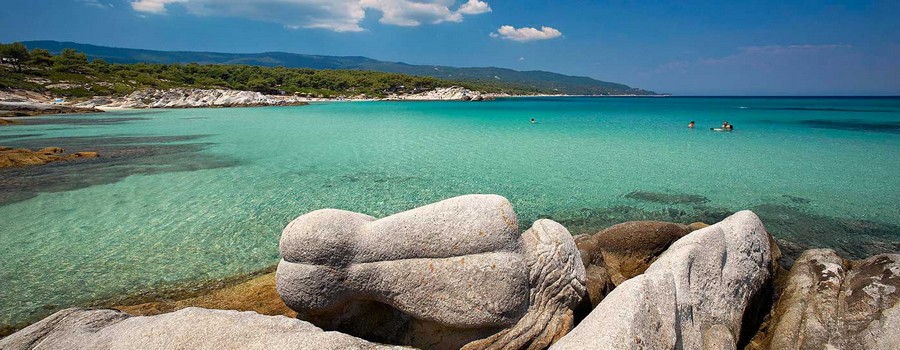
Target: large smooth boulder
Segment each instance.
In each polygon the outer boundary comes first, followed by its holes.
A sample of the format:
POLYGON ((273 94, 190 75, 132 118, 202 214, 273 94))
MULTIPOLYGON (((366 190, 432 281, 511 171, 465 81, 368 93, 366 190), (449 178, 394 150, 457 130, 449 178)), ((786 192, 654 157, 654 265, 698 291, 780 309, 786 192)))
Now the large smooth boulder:
POLYGON ((768 333, 754 348, 775 350, 786 349, 900 349, 900 254, 883 254, 852 262, 844 259, 831 249, 806 250, 797 260, 790 271, 782 293, 773 311, 768 333))
POLYGON ((285 228, 280 245, 282 259, 277 270, 277 289, 287 305, 298 312, 300 317, 326 329, 337 330, 372 340, 434 349, 483 348, 525 348, 547 344, 572 328, 571 310, 583 294, 584 270, 572 237, 564 227, 549 220, 540 220, 524 234, 519 234, 517 218, 509 201, 497 195, 467 195, 446 200, 380 219, 352 212, 330 209, 319 210, 300 216, 285 228))
POLYGON ((694 229, 686 225, 655 221, 632 221, 615 225, 591 235, 579 235, 575 240, 587 272, 587 279, 586 283, 588 298, 582 301, 579 312, 586 314, 600 303, 606 295, 623 282, 643 273, 670 245, 694 229))
POLYGON ((535 222, 532 227, 522 235, 530 283, 529 304, 528 312, 513 327, 506 329, 487 339, 472 342, 465 346, 463 350, 486 349, 545 349, 570 331, 574 325, 573 309, 579 302, 584 293, 585 273, 580 257, 571 235, 562 225, 550 220, 543 219, 535 222))
POLYGON ((266 316, 251 312, 244 312, 190 308, 171 313, 154 316, 132 316, 116 310, 105 309, 93 310, 73 308, 60 311, 0 341, 0 350, 35 349, 71 350, 92 349, 98 350, 107 349, 207 349, 211 350, 238 349, 402 349, 373 343, 341 333, 324 331, 307 322, 282 316, 266 316))
MULTIPOLYGON (((774 243, 757 216, 749 211, 741 211, 714 225, 693 232, 675 242, 642 274, 625 281, 610 293, 576 328, 551 347, 551 349, 696 349, 735 348, 744 333, 745 318, 763 313, 760 303, 765 300, 777 253, 774 243)), ((755 330, 755 323, 746 326, 755 330)))

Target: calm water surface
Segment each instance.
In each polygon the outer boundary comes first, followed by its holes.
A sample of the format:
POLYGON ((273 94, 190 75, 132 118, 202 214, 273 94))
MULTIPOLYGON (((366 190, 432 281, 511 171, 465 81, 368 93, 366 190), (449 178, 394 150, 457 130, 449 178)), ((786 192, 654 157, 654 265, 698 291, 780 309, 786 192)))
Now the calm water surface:
POLYGON ((790 253, 810 246, 834 248, 852 258, 900 248, 900 99, 670 98, 542 98, 473 103, 447 102, 376 102, 316 104, 302 107, 141 111, 30 119, 33 123, 0 128, 0 145, 22 147, 62 146, 72 151, 100 150, 102 159, 0 171, 0 325, 29 321, 68 306, 91 305, 116 298, 252 272, 276 263, 280 230, 294 217, 315 209, 333 207, 382 216, 457 195, 472 193, 498 193, 512 200, 523 227, 544 216, 561 222, 577 235, 630 219, 714 222, 739 209, 754 209, 790 253), (732 133, 708 131, 725 120, 736 126, 732 133), (685 127, 693 119, 698 127, 692 131, 685 127))

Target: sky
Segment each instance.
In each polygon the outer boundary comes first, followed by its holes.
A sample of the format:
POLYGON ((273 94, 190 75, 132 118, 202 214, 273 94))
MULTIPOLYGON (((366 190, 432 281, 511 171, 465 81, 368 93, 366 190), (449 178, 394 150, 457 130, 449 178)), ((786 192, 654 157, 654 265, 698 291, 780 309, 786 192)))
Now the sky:
POLYGON ((272 51, 328 55, 364 56, 386 61, 466 67, 491 66, 523 70, 542 70, 588 77, 676 95, 900 95, 900 1, 660 1, 404 0, 4 0, 0 17, 0 41, 53 40, 130 48, 248 53, 272 51))

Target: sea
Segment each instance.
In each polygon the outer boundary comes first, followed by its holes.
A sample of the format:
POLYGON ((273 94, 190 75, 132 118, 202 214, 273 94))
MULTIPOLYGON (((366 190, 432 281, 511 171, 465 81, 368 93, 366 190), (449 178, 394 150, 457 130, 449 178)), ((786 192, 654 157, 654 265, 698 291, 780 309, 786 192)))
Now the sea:
POLYGON ((630 219, 714 223, 738 210, 754 210, 779 242, 787 263, 805 248, 832 248, 854 260, 879 253, 900 251, 900 98, 547 97, 500 99, 482 102, 325 102, 306 106, 118 111, 98 114, 32 117, 16 125, 0 127, 0 145, 36 149, 55 145, 70 151, 98 151, 101 158, 0 170, 0 326, 24 325, 68 306, 109 306, 129 300, 163 298, 163 291, 198 289, 209 283, 261 271, 277 263, 280 232, 295 217, 320 208, 338 208, 382 217, 447 198, 472 193, 501 194, 512 202, 522 229, 541 217, 561 222, 573 235, 591 233, 630 219), (732 132, 711 131, 726 121, 735 126, 732 132))

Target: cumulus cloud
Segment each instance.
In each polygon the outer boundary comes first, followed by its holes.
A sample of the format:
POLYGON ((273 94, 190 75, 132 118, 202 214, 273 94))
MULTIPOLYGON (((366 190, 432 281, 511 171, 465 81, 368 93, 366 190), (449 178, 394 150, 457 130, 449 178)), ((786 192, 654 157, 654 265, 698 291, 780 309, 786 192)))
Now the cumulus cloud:
POLYGON ((139 0, 131 2, 131 6, 135 11, 156 14, 166 14, 166 5, 173 3, 184 2, 188 0, 139 0))
POLYGON ((417 26, 423 23, 461 22, 463 15, 459 12, 450 10, 449 6, 454 3, 446 1, 420 2, 405 0, 361 0, 360 4, 363 8, 376 10, 382 12, 382 16, 379 22, 385 24, 401 26, 417 26))
POLYGON ((476 0, 470 0, 462 5, 457 12, 462 14, 469 15, 475 15, 489 12, 493 12, 487 2, 476 0))
POLYGON ((424 23, 461 22, 466 15, 476 15, 492 11, 485 1, 469 0, 454 11, 456 0, 271 0, 132 0, 131 5, 135 11, 154 14, 165 14, 168 5, 176 3, 185 8, 188 13, 199 15, 240 17, 280 23, 291 29, 308 28, 317 28, 343 32, 354 32, 366 30, 359 25, 365 19, 367 9, 381 13, 379 23, 400 26, 418 26, 424 23))
POLYGON ((542 26, 540 30, 530 27, 514 28, 513 26, 505 25, 499 28, 497 32, 490 33, 490 36, 494 38, 501 38, 521 42, 553 39, 561 36, 563 34, 560 31, 552 27, 542 26))

